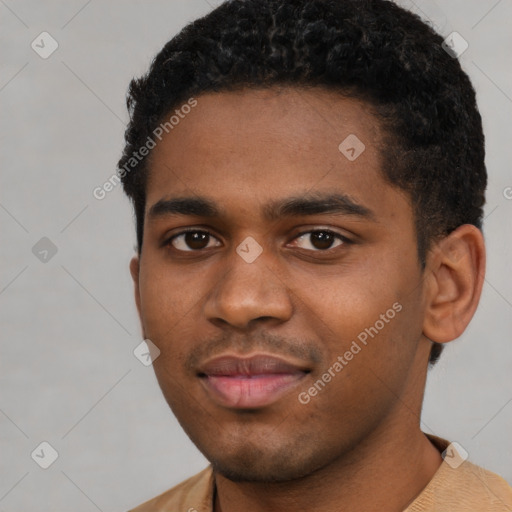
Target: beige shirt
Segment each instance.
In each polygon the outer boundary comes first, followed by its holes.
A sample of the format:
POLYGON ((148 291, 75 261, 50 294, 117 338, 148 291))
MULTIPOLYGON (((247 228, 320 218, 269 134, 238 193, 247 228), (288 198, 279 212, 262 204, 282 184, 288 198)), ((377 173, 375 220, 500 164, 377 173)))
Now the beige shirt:
MULTIPOLYGON (((427 436, 441 452, 445 452, 443 462, 429 483, 404 512, 466 512, 470 511, 487 512, 501 512, 512 511, 512 489, 502 478, 467 461, 454 445, 433 436, 427 436)), ((131 512, 213 512, 214 480, 212 469, 208 467, 203 471, 153 499, 132 510, 131 512)))

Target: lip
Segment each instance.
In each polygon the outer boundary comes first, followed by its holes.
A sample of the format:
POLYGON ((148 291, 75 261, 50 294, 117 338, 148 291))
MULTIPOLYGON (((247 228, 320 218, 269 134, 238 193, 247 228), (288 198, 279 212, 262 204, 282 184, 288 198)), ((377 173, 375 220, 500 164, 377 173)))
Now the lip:
POLYGON ((307 368, 274 356, 265 354, 256 354, 249 357, 242 357, 231 355, 221 356, 207 362, 200 368, 198 375, 210 398, 221 406, 238 409, 253 409, 260 408, 270 405, 280 399, 284 394, 297 385, 310 372, 307 368))

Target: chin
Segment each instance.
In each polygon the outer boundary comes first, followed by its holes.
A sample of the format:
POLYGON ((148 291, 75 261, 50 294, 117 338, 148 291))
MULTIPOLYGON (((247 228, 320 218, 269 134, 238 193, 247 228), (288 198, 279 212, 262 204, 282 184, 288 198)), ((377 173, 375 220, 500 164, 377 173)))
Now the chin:
POLYGON ((230 454, 226 451, 222 454, 213 456, 205 453, 215 472, 234 482, 287 482, 299 479, 309 475, 331 461, 325 459, 325 454, 306 454, 304 450, 299 447, 292 448, 284 446, 269 453, 269 446, 263 447, 257 447, 245 445, 235 452, 230 454))
POLYGON ((213 471, 234 482, 251 482, 270 483, 287 482, 301 478, 310 473, 306 470, 281 463, 269 464, 262 464, 261 460, 255 461, 251 467, 247 462, 239 463, 231 461, 221 460, 211 460, 213 471))

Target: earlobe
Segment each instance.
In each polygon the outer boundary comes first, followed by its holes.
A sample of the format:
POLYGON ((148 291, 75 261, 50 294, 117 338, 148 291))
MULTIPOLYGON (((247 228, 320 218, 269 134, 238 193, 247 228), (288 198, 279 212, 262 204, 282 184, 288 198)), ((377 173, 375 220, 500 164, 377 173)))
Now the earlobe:
POLYGON ((423 329, 423 334, 432 341, 443 343, 451 341, 459 337, 465 330, 476 310, 480 298, 485 272, 485 246, 481 231, 476 226, 464 224, 439 241, 429 254, 427 266, 426 306, 423 329))

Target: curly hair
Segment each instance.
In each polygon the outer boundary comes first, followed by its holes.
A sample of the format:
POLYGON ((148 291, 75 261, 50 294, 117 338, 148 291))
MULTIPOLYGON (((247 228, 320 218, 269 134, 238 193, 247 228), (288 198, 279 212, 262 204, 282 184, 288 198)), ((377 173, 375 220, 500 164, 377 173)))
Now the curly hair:
MULTIPOLYGON (((433 242, 463 224, 473 224, 481 230, 487 180, 482 123, 471 82, 457 60, 443 49, 443 38, 417 16, 388 0, 228 0, 207 15, 189 24, 158 53, 146 74, 131 81, 127 98, 130 121, 125 134, 125 148, 117 168, 124 190, 133 203, 135 212, 138 250, 142 248, 148 157, 132 158, 174 108, 204 92, 220 92, 248 88, 266 88, 284 85, 299 87, 324 87, 366 101, 381 124, 387 140, 381 173, 388 183, 405 191, 409 196, 413 208, 419 260, 424 268, 427 253, 433 242)), ((434 342, 429 363, 435 364, 443 346, 434 342)))

